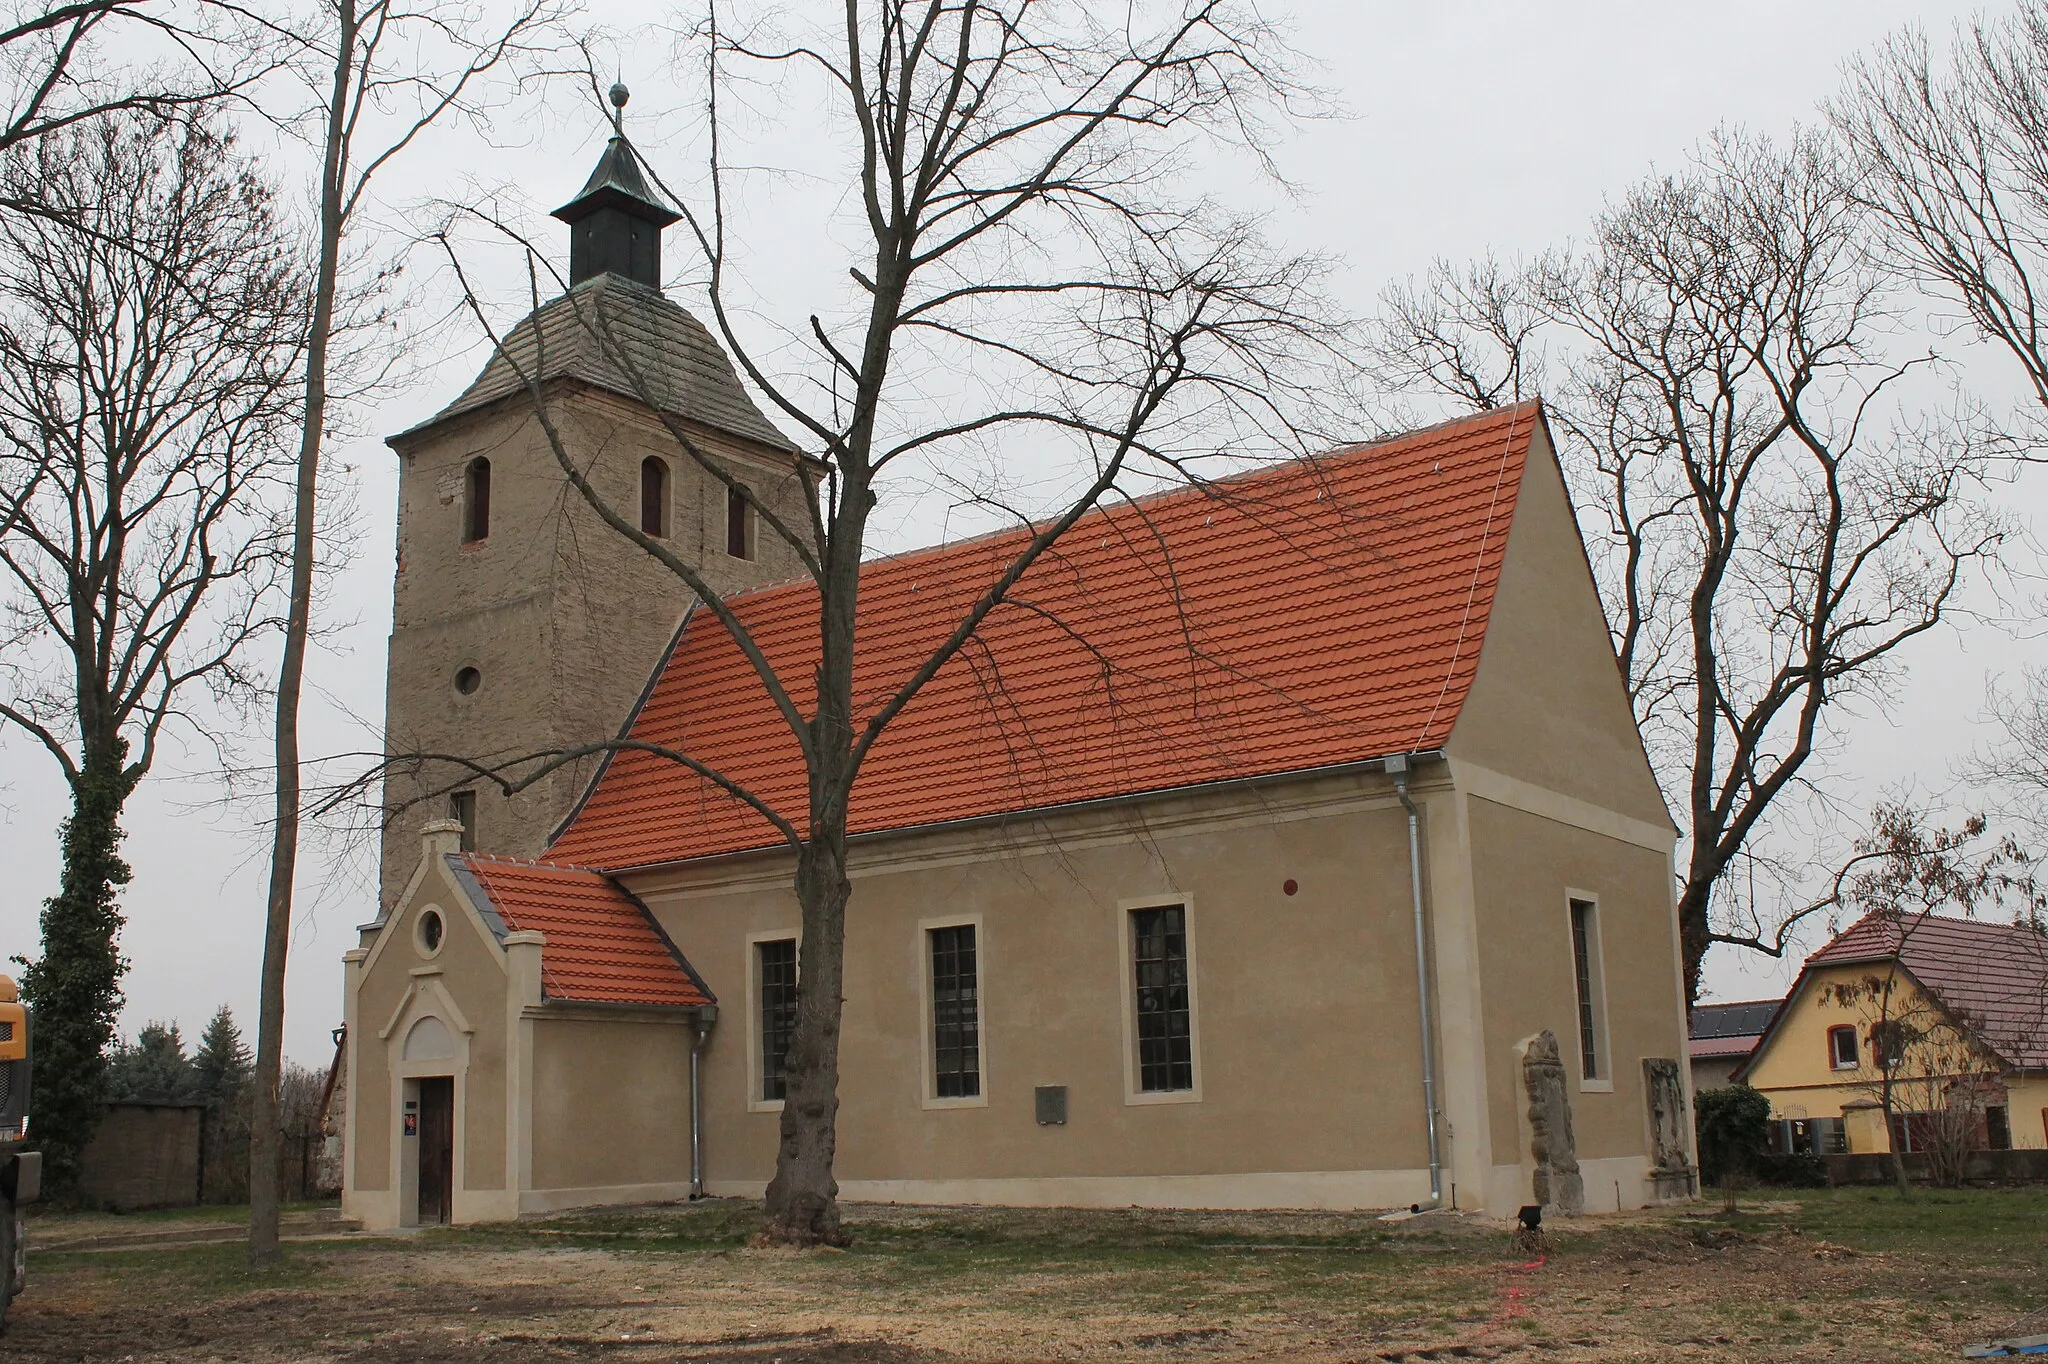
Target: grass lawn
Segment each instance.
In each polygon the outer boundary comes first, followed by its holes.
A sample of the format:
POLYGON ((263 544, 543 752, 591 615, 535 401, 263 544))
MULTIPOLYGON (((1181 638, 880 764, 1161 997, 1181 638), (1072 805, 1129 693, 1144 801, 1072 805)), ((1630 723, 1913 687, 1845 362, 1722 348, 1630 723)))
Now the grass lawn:
MULTIPOLYGON (((746 1248, 758 1208, 740 1201, 555 1216, 520 1223, 296 1244, 282 1272, 251 1274, 237 1244, 33 1256, 31 1288, 0 1352, 22 1360, 718 1360, 818 1364, 823 1361, 1223 1359, 1955 1360, 1963 1343, 2047 1325, 2048 1273, 2048 1188, 1915 1193, 1852 1189, 1748 1200, 1730 1217, 1716 1203, 1558 1223, 1541 1254, 1519 1251, 1499 1223, 1447 1214, 1388 1224, 1357 1214, 848 1208, 852 1250, 799 1254, 746 1248)), ((67 1219, 39 1218, 33 1234, 55 1241, 67 1219)))

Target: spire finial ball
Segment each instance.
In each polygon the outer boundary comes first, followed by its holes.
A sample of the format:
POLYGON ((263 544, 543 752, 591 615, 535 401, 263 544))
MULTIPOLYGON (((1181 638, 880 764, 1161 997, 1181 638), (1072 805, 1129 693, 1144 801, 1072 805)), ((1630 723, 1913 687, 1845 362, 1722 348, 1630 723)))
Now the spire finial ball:
POLYGON ((610 87, 609 94, 610 103, 616 108, 622 110, 628 102, 630 95, 628 88, 621 82, 616 82, 610 87))

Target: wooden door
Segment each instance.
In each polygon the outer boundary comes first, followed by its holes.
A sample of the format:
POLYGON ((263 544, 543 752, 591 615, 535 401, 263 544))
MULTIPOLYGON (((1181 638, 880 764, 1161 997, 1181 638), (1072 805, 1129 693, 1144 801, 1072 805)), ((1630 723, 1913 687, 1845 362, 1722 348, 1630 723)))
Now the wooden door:
POLYGON ((418 1221, 420 1225, 446 1224, 452 1218, 453 1077, 429 1077, 418 1080, 420 1106, 418 1184, 418 1221))

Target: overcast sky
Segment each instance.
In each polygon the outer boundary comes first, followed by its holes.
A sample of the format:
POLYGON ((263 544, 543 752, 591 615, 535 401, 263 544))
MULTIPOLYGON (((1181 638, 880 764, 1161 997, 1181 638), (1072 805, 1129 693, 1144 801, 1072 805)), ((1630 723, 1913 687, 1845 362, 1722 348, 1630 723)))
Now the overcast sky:
MULTIPOLYGON (((1672 167, 1718 122, 1778 133, 1811 118, 1848 56, 1909 21, 1944 31, 1960 7, 1877 0, 1702 5, 1267 2, 1269 12, 1296 16, 1299 46, 1319 59, 1351 117, 1309 126, 1276 153, 1304 197, 1289 204, 1270 188, 1256 188, 1289 244, 1340 256, 1339 295, 1347 309, 1365 313, 1386 281, 1424 269, 1433 257, 1536 251, 1579 233, 1604 199, 1654 167, 1672 167)), ((252 1034, 262 933, 265 850, 252 807, 222 805, 200 755, 172 752, 129 804, 127 853, 136 877, 126 896, 127 1034, 150 1018, 176 1019, 192 1039, 216 1005, 229 1003, 252 1034)), ((309 753, 372 747, 381 709, 393 555, 394 463, 382 440, 454 397, 482 363, 475 333, 447 329, 416 382, 361 416, 362 433, 334 451, 360 497, 361 544, 330 596, 330 620, 343 626, 313 663, 318 698, 307 728, 309 753)), ((2041 645, 1987 626, 1921 641, 1892 718, 1862 721, 1840 763, 1844 791, 1862 800, 1903 779, 1946 788, 1952 758, 1979 740, 1984 678, 2041 658, 2041 645)), ((381 184, 391 209, 468 184, 512 187, 515 207, 543 211, 572 196, 604 141, 599 117, 566 94, 552 116, 501 129, 495 148, 463 132, 438 138, 381 184)), ((287 1054, 303 1063, 324 1065, 341 1011, 341 955, 376 909, 370 880, 315 858, 306 866, 289 983, 287 1054)), ((57 882, 56 828, 67 803, 53 764, 38 748, 11 736, 0 741, 0 954, 36 952, 38 908, 57 882)), ((662 7, 648 5, 649 28, 621 43, 621 73, 635 92, 630 128, 644 156, 670 178, 687 179, 686 114, 664 98, 662 7)), ((757 257, 787 263, 763 298, 801 318, 806 224, 766 221, 757 257)), ((1709 992, 1724 999, 1779 992, 1797 968, 1723 954, 1709 960, 1709 992)), ((940 524, 924 516, 891 527, 891 550, 941 538, 940 524)), ((446 303, 424 256, 401 286, 433 308, 446 303)), ((1979 385, 2007 397, 2005 375, 1981 364, 1979 385)), ((536 230, 567 256, 561 228, 535 217, 536 230)), ((607 2, 602 18, 620 24, 638 6, 607 2)))

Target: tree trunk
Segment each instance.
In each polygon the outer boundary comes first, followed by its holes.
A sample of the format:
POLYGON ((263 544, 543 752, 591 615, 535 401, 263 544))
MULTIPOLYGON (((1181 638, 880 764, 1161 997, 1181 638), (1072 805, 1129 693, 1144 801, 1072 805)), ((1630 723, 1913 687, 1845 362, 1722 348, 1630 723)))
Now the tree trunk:
POLYGON ((1899 1145, 1900 1126, 1895 1122, 1891 1095, 1887 1093, 1882 1096, 1881 1109, 1884 1117, 1891 1168, 1897 1191, 1902 1198, 1911 1193, 1911 1184, 1899 1145))
POLYGON ((273 1264, 279 1259, 280 1103, 285 985, 299 830, 301 787, 298 723, 310 619, 319 464, 325 420, 327 367, 336 295, 347 155, 347 101, 356 53, 355 0, 341 0, 337 16, 335 63, 326 128, 318 266, 306 364, 306 402, 297 471, 290 599, 276 699, 275 736, 275 817, 267 907, 250 1136, 250 1221, 248 1261, 254 1268, 273 1264))
POLYGON ((1677 905, 1687 1011, 1698 1001, 1704 957, 1711 944, 1709 914, 1712 880, 1701 881, 1695 876, 1683 889, 1677 905))
POLYGON ((62 830, 62 866, 59 892, 45 902, 41 918, 42 954, 23 973, 22 988, 35 1017, 36 1085, 33 1134, 44 1157, 44 1180, 53 1198, 68 1198, 77 1192, 82 1153, 102 1115, 105 1056, 123 998, 118 984, 127 967, 117 944, 124 921, 117 902, 118 889, 129 882, 130 870, 119 855, 121 810, 136 781, 125 769, 126 743, 117 739, 88 744, 85 763, 71 782, 72 811, 62 830))
POLYGON ((847 1239, 840 1225, 833 1165, 836 1145, 839 1045, 843 999, 843 955, 846 906, 850 896, 842 837, 810 839, 799 856, 796 881, 803 934, 800 952, 797 1018, 785 1067, 788 1084, 780 1125, 780 1146, 776 1174, 767 1189, 762 1241, 795 1246, 844 1245, 847 1239))

